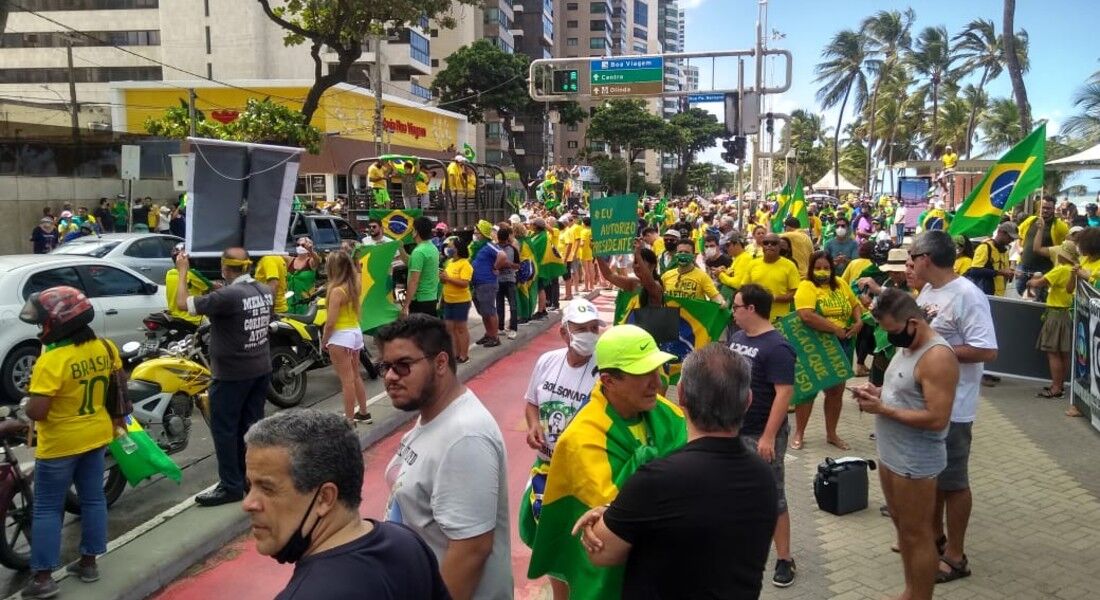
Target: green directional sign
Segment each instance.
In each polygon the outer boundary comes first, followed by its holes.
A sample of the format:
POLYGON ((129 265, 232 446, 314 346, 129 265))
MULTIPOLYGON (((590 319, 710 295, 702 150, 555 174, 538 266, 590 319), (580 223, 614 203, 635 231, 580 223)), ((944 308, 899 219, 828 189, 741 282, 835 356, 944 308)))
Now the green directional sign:
POLYGON ((663 69, 659 68, 650 68, 648 69, 637 69, 606 71, 593 71, 591 74, 591 83, 596 84, 623 83, 643 83, 662 82, 664 75, 663 69))

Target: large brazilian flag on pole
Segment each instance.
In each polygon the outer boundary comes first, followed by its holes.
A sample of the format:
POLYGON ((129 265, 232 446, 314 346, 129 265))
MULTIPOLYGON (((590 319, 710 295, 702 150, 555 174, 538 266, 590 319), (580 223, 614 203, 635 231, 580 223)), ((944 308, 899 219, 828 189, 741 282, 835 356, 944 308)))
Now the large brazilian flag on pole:
POLYGON ((792 191, 789 184, 785 184, 784 188, 780 192, 777 199, 777 208, 771 222, 771 228, 773 233, 779 233, 783 231, 783 222, 789 214, 792 202, 792 191))
POLYGON ((804 229, 809 227, 808 213, 803 188, 803 180, 800 174, 797 179, 790 204, 790 207, 787 215, 798 219, 800 224, 800 228, 804 229))
POLYGON ((547 231, 542 231, 526 237, 535 258, 538 278, 545 282, 564 275, 566 271, 564 262, 554 245, 550 243, 547 231))
POLYGON ((400 310, 394 302, 391 268, 399 244, 395 241, 376 245, 361 246, 355 250, 354 259, 360 264, 361 278, 361 296, 360 329, 365 332, 370 332, 377 328, 395 321, 400 314, 400 310))
POLYGON ((1044 177, 1045 155, 1045 124, 1043 124, 999 159, 991 168, 959 208, 947 231, 952 235, 963 235, 970 238, 992 235, 1005 211, 1010 211, 1031 193, 1042 186, 1044 177))

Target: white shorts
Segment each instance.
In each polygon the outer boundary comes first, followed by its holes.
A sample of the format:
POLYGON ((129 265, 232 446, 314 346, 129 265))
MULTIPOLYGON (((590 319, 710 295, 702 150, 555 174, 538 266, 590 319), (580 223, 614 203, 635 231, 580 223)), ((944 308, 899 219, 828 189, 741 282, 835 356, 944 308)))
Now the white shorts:
POLYGON ((329 337, 329 346, 335 345, 353 350, 360 350, 364 345, 362 332, 357 329, 342 329, 336 331, 329 337))

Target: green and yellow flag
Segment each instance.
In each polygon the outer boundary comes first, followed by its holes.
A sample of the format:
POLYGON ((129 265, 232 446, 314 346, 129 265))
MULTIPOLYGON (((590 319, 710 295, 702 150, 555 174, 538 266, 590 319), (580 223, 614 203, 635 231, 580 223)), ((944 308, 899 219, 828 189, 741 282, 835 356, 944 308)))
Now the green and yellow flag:
POLYGON ((1043 185, 1045 160, 1045 123, 1006 153, 994 164, 956 212, 948 230, 951 235, 963 235, 970 238, 992 235, 1005 211, 1010 211, 1026 197, 1043 185))
POLYGON ((182 478, 182 470, 158 445, 141 426, 135 417, 131 415, 124 418, 127 434, 134 446, 128 451, 122 446, 122 438, 116 438, 108 446, 110 451, 123 475, 132 486, 137 486, 144 480, 158 474, 161 474, 179 484, 182 478))
POLYGON ((399 241, 403 244, 414 243, 412 222, 424 212, 420 209, 393 210, 387 209, 370 209, 369 214, 370 218, 378 219, 381 223, 383 233, 391 239, 399 241))
POLYGON ((361 293, 360 327, 363 332, 371 332, 377 328, 395 321, 401 312, 394 302, 391 266, 398 249, 398 242, 388 242, 382 244, 357 247, 353 258, 360 264, 361 278, 361 293))
POLYGON ((538 264, 533 250, 530 243, 530 235, 520 239, 519 268, 516 273, 518 298, 517 307, 517 316, 523 320, 530 319, 535 310, 538 294, 538 264))
POLYGON ((624 483, 641 466, 655 459, 666 456, 686 443, 686 425, 681 409, 659 395, 654 409, 640 413, 649 437, 649 444, 643 444, 633 434, 628 423, 611 407, 597 382, 588 401, 575 416, 557 442, 549 467, 540 518, 536 526, 529 509, 530 502, 521 502, 520 537, 533 548, 527 577, 532 579, 548 574, 569 583, 571 600, 611 600, 621 598, 624 567, 601 568, 591 564, 578 538, 570 534, 577 518, 592 508, 606 504, 615 498, 624 483))
POLYGON ((801 175, 797 179, 788 213, 784 218, 788 216, 792 216, 798 219, 800 223, 800 228, 809 228, 809 223, 806 202, 803 189, 803 181, 801 175))
POLYGON ((538 278, 544 281, 550 280, 564 275, 566 271, 564 262, 557 249, 549 241, 549 235, 545 230, 526 237, 536 261, 538 278))
POLYGON ((773 233, 779 233, 783 231, 783 222, 787 217, 791 207, 792 199, 792 192, 789 184, 786 184, 777 196, 777 206, 776 211, 771 220, 771 228, 773 233))

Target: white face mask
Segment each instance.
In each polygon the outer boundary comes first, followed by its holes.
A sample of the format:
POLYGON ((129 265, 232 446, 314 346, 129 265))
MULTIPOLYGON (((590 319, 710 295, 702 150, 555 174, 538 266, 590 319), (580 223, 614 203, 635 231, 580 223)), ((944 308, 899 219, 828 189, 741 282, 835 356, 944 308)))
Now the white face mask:
POLYGON ((708 258, 714 258, 718 253, 718 249, 711 247, 709 248, 705 248, 705 256, 708 258))
POLYGON ((599 336, 598 333, 584 331, 576 333, 569 332, 570 342, 570 348, 580 355, 586 357, 592 356, 594 352, 595 346, 599 336))
POLYGON ((841 238, 846 236, 848 232, 847 228, 843 227, 836 227, 835 232, 836 236, 841 238))

